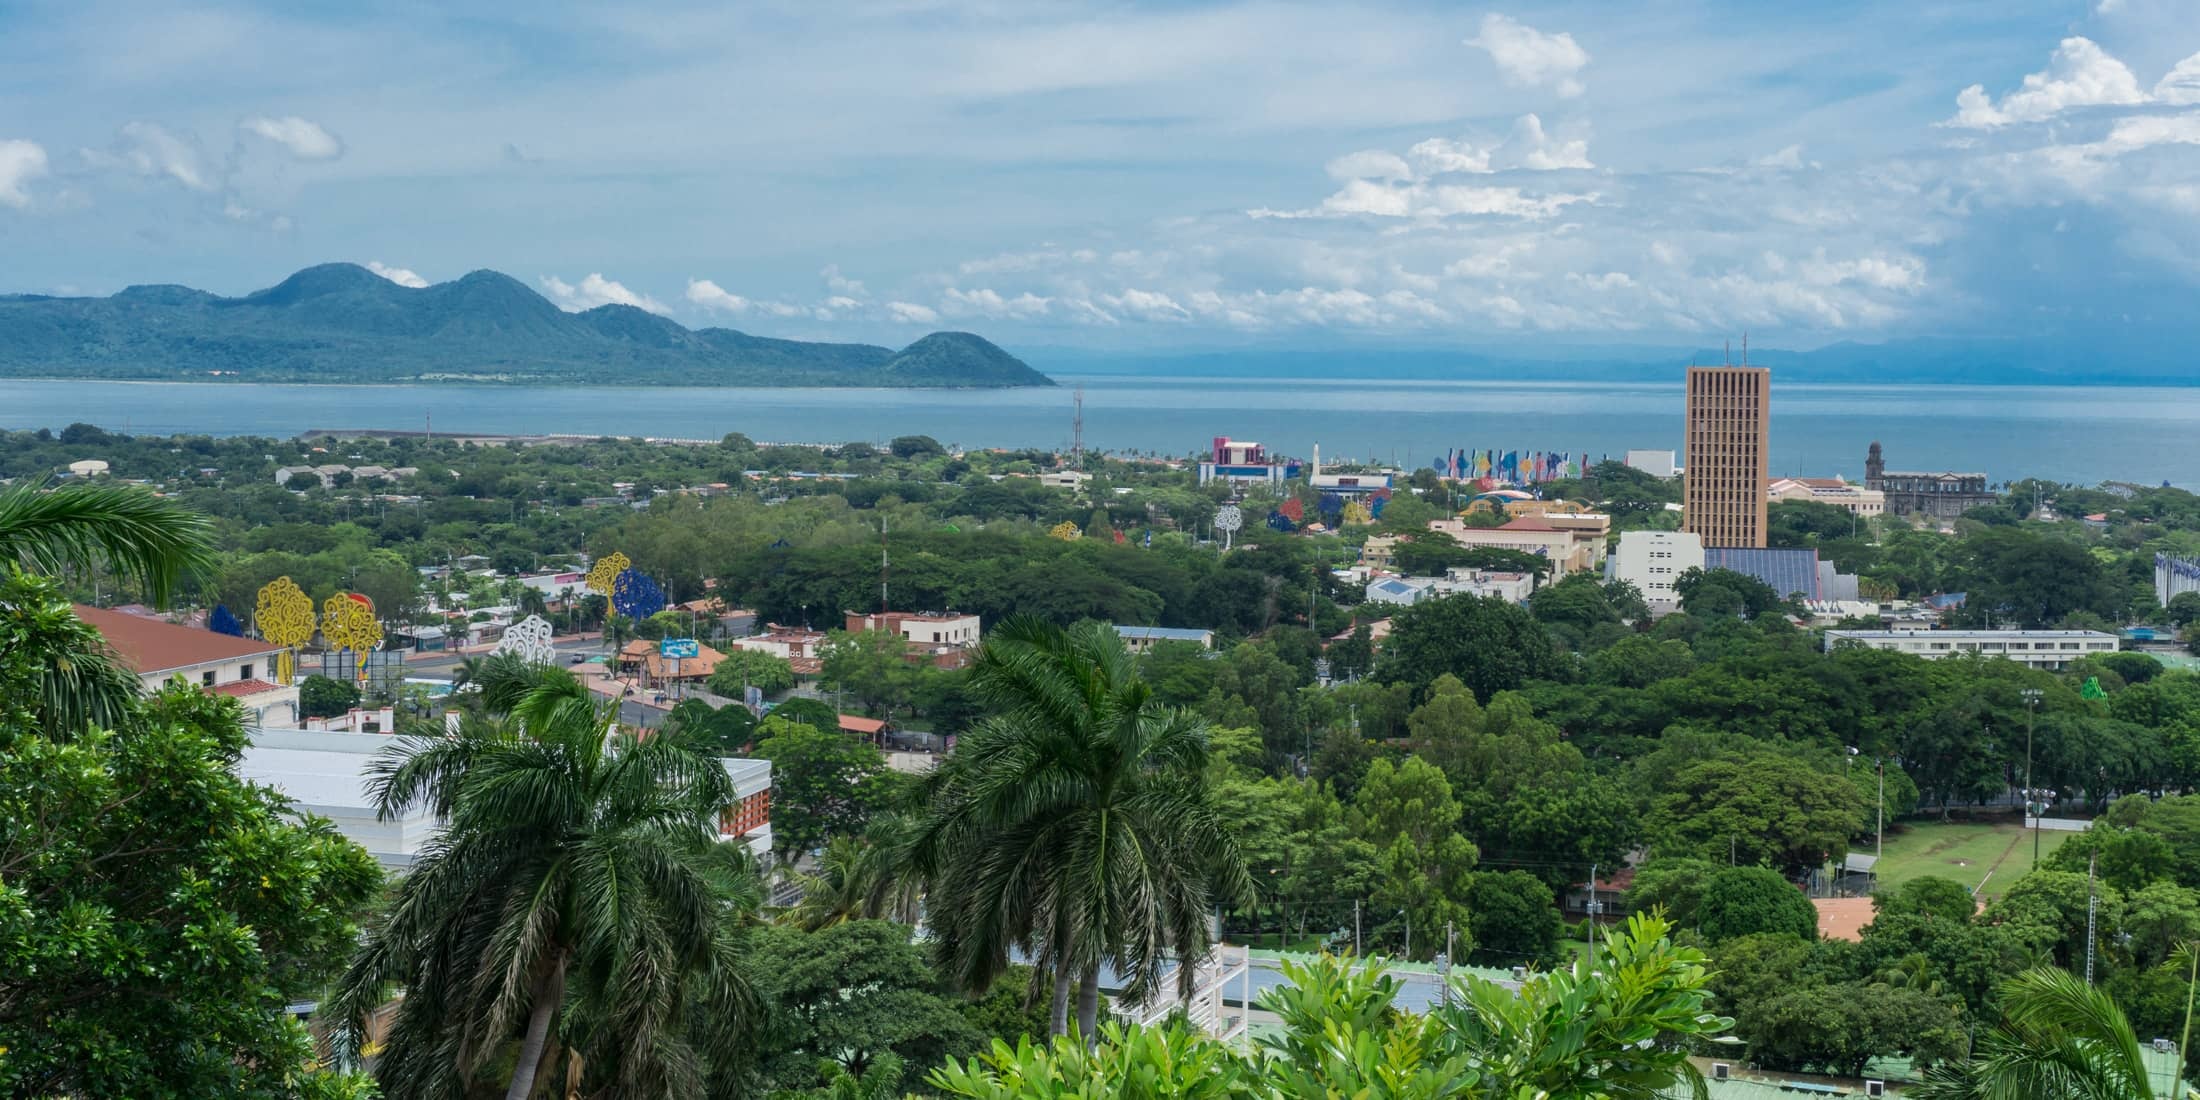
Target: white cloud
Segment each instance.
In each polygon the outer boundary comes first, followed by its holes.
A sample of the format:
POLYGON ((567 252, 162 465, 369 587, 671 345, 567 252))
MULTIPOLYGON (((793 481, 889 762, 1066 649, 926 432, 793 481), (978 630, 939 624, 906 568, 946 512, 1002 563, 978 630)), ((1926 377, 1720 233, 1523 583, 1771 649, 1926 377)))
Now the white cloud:
POLYGON ((1957 95, 1958 112, 1946 125, 1976 129, 1990 129, 2015 123, 2043 121, 2074 107, 2141 104, 2149 99, 2130 69, 2086 37, 2075 36, 2063 39, 2045 71, 2030 74, 2023 78, 2021 89, 2006 94, 1997 105, 1980 84, 1972 84, 1957 95))
POLYGON ((842 275, 838 265, 828 265, 819 272, 828 288, 842 297, 859 298, 865 295, 865 284, 858 280, 846 278, 842 275))
POLYGON ((972 315, 994 318, 1028 319, 1047 315, 1051 299, 1024 292, 1013 297, 1007 297, 988 287, 967 291, 952 287, 944 293, 942 305, 950 315, 972 315))
POLYGON ((1511 137, 1500 153, 1508 160, 1522 168, 1533 170, 1588 169, 1595 167, 1588 159, 1586 140, 1559 141, 1546 134, 1538 115, 1531 113, 1522 116, 1517 120, 1511 137))
POLYGON ((1529 87, 1552 86, 1562 98, 1580 96, 1586 89, 1578 75, 1592 58, 1568 33, 1547 34, 1498 13, 1484 15, 1479 33, 1463 43, 1487 51, 1509 84, 1529 87))
POLYGON ((385 265, 378 261, 371 260, 364 266, 371 272, 398 285, 410 288, 423 288, 429 285, 428 281, 410 269, 385 265))
POLYGON ((2200 53, 2196 53, 2178 62, 2153 88, 2153 98, 2162 103, 2179 106, 2200 105, 2200 53))
POLYGON ((1440 138, 1432 138, 1417 143, 1408 150, 1408 156, 1417 170, 1399 178, 1419 178, 1448 173, 1490 173, 1491 150, 1475 146, 1465 141, 1456 141, 1440 138))
POLYGON ((727 291, 711 280, 691 279, 687 283, 685 297, 688 302, 705 308, 737 313, 746 312, 752 305, 750 300, 727 291))
POLYGON ((664 304, 630 289, 597 273, 590 273, 576 286, 554 276, 543 276, 541 282, 555 303, 569 312, 577 312, 606 305, 625 305, 662 315, 671 312, 664 304))
POLYGON ((260 116, 247 119, 240 123, 240 130, 263 138, 282 147, 293 157, 300 160, 327 160, 339 158, 344 152, 343 143, 315 122, 296 116, 272 117, 260 116))
POLYGON ((937 322, 939 314, 931 308, 918 304, 901 301, 892 301, 887 304, 888 315, 895 321, 903 323, 930 324, 937 322))
POLYGON ((1383 150, 1364 150, 1351 153, 1332 159, 1325 167, 1331 178, 1341 181, 1361 178, 1392 180, 1412 178, 1415 173, 1413 168, 1397 155, 1383 150))
POLYGON ((195 143, 177 135, 154 123, 135 121, 125 124, 119 131, 115 155, 123 164, 144 176, 170 178, 192 191, 212 191, 216 186, 216 181, 195 143))
POLYGON ((1117 313, 1148 321, 1185 321, 1191 319, 1191 312, 1165 293, 1136 288, 1127 288, 1118 294, 1102 296, 1101 303, 1117 313))
POLYGON ((38 144, 24 140, 0 140, 0 205, 22 208, 29 204, 31 198, 26 185, 48 173, 48 159, 45 150, 38 144))
POLYGON ((1465 216, 1547 219, 1572 204, 1596 201, 1595 193, 1530 194, 1521 187, 1426 183, 1395 185, 1369 180, 1353 180, 1312 210, 1255 209, 1248 212, 1253 218, 1299 218, 1365 216, 1389 218, 1440 219, 1465 216))
POLYGON ((1803 164, 1801 153, 1803 147, 1799 144, 1791 144, 1775 152, 1758 158, 1753 163, 1759 167, 1789 170, 1800 169, 1803 164))

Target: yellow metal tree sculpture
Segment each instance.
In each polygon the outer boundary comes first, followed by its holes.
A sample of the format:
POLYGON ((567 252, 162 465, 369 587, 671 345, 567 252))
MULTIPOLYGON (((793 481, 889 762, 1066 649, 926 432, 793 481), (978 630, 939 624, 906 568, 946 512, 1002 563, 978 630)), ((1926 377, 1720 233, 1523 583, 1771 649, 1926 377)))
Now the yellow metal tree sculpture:
POLYGON ((258 591, 255 613, 255 624, 262 638, 284 648, 278 658, 275 673, 278 682, 287 685, 293 681, 295 674, 294 649, 311 641, 316 625, 313 602, 290 577, 284 576, 270 582, 258 591))
POLYGON ((629 558, 621 552, 616 551, 594 562, 584 581, 585 588, 608 598, 613 594, 619 575, 627 570, 632 564, 629 558))
POLYGON ((331 645, 354 654, 357 664, 356 679, 363 684, 370 654, 382 646, 383 633, 372 602, 368 597, 357 593, 338 593, 325 601, 321 619, 321 632, 331 645))

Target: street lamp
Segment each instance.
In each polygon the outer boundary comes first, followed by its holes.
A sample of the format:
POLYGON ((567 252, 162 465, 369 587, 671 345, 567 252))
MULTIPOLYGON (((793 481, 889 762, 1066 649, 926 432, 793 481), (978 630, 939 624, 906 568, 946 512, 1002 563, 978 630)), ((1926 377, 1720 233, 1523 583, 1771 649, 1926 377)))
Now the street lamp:
POLYGON ((2021 692, 2027 706, 2027 751, 2024 794, 2025 810, 2034 835, 2033 867, 2037 867, 2040 854, 2039 816, 2042 810, 2034 807, 2035 793, 2033 783, 2033 748, 2037 706, 2042 696, 2041 690, 2036 688, 2026 688, 2021 692))

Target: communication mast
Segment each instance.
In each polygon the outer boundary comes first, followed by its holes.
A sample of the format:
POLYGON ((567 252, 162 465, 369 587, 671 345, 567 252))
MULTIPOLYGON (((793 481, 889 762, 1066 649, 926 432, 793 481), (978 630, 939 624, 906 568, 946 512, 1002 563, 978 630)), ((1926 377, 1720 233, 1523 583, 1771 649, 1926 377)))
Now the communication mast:
POLYGON ((1083 393, 1081 384, 1074 391, 1073 433, 1072 456, 1081 466, 1082 448, 1082 421, 1083 393))

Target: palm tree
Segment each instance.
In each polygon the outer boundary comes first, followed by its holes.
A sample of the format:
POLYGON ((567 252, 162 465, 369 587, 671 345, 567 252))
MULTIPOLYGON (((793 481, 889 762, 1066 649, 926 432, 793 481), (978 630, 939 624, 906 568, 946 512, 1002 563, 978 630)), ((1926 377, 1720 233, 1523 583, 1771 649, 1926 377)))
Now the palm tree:
POLYGON ((921 882, 900 864, 909 826, 905 818, 882 816, 873 820, 863 837, 838 836, 829 840, 816 873, 799 876, 805 891, 800 902, 785 913, 784 920, 805 931, 817 931, 846 921, 886 919, 914 925, 921 916, 921 882))
MULTIPOLYGON (((1206 784, 1207 730, 1201 720, 1155 702, 1117 634, 1096 625, 1068 632, 1036 619, 1018 617, 995 629, 974 665, 971 689, 998 713, 971 730, 929 783, 929 815, 911 846, 912 866, 928 880, 928 913, 942 970, 967 989, 984 990, 1022 950, 1053 976, 1052 1031, 1066 1032, 1069 989, 1077 988, 1079 1034, 1096 1038, 1100 968, 1112 964, 1130 1001, 1146 1001, 1156 992, 1171 959, 1202 959, 1211 947, 1208 917, 1215 905, 1242 903, 1252 892, 1242 859, 1221 825, 1206 784)), ((1189 996, 1195 968, 1176 967, 1180 995, 1189 996)))
POLYGON ((211 560, 210 532, 206 519, 134 486, 71 484, 47 492, 35 483, 26 482, 0 492, 0 562, 14 562, 34 572, 51 574, 71 570, 86 571, 103 566, 142 585, 148 600, 165 606, 183 578, 206 567, 211 560))
POLYGON ((734 796, 720 762, 678 731, 642 738, 619 728, 570 674, 551 668, 514 699, 491 672, 483 688, 493 718, 468 715, 454 735, 411 735, 376 758, 370 787, 383 820, 424 805, 447 823, 404 878, 384 923, 366 936, 333 998, 339 1020, 362 1021, 395 985, 405 987, 377 1072, 386 1094, 398 1098, 454 1095, 518 1045, 505 1095, 524 1099, 560 1048, 570 1068, 621 1096, 696 1095, 702 1086, 687 1013, 738 1020, 748 1005, 736 969, 735 926, 756 901, 745 851, 716 843, 718 815, 734 796))
POLYGON ((1999 990, 2002 1012, 2001 1027, 1983 1039, 1969 1062, 1937 1068, 1914 1094, 1920 1100, 2172 1100, 2171 1085, 2151 1078, 2136 1034, 2123 1011, 2107 993, 2056 967, 2031 969, 2004 982, 1999 990))

